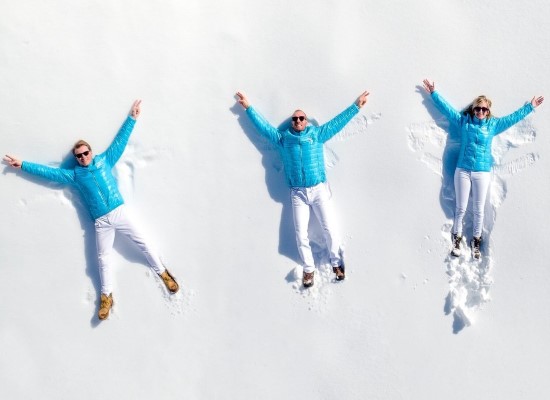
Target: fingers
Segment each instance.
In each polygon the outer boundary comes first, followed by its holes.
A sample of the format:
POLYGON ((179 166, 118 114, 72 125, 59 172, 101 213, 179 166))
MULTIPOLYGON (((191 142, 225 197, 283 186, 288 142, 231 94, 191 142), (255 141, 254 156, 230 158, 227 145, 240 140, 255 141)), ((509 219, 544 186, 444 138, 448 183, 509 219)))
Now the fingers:
POLYGON ((136 100, 135 100, 132 106, 131 112, 131 116, 134 117, 138 117, 140 113, 140 109, 141 101, 140 99, 136 100))
POLYGON ((435 84, 432 82, 431 84, 428 79, 424 79, 423 82, 424 87, 427 92, 432 93, 435 89, 435 84))
POLYGON ((13 156, 9 155, 4 155, 6 156, 2 159, 5 161, 11 166, 15 168, 20 168, 22 163, 20 163, 22 162, 13 156))
POLYGON ((360 107, 364 106, 367 102, 368 100, 367 95, 368 97, 370 93, 367 91, 365 91, 358 97, 357 104, 360 107))
POLYGON ((247 109, 249 106, 249 102, 248 100, 244 94, 240 92, 237 92, 236 95, 238 98, 237 102, 245 109, 247 109))
POLYGON ((535 107, 536 107, 542 104, 544 100, 544 98, 543 96, 539 96, 539 97, 534 96, 531 101, 531 104, 535 107))
POLYGON ((244 106, 247 102, 247 98, 246 97, 243 93, 239 92, 236 93, 236 94, 238 97, 238 102, 242 105, 244 106))
POLYGON ((14 164, 17 164, 18 162, 17 158, 14 158, 16 157, 9 155, 7 155, 2 159, 7 162, 11 165, 14 166, 14 164))

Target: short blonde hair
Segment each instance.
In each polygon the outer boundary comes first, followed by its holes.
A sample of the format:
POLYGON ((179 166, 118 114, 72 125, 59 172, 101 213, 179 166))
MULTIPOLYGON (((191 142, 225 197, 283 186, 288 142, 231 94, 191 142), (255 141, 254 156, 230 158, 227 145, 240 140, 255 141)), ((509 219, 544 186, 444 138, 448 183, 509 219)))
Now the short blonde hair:
POLYGON ((85 141, 83 140, 78 140, 74 145, 72 151, 73 155, 75 155, 75 150, 82 146, 86 146, 90 152, 92 150, 90 145, 85 141))

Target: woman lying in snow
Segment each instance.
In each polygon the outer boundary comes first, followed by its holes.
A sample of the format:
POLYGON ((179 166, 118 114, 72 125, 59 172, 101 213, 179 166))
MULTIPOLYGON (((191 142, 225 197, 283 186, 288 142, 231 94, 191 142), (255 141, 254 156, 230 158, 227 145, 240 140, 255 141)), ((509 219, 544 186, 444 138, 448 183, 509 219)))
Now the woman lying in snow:
POLYGON ((492 102, 484 95, 479 96, 462 112, 457 111, 436 91, 434 83, 426 79, 423 82, 425 90, 430 94, 437 108, 449 121, 460 129, 461 135, 461 143, 458 161, 454 177, 456 200, 455 216, 452 232, 452 240, 453 246, 451 254, 456 257, 461 254, 462 226, 470 194, 472 195, 473 221, 473 236, 471 242, 472 254, 474 258, 479 260, 481 256, 480 246, 482 241, 482 231, 485 203, 491 178, 491 170, 493 163, 491 147, 493 137, 503 132, 523 119, 545 100, 542 96, 536 97, 512 114, 501 118, 494 117, 491 112, 492 102))

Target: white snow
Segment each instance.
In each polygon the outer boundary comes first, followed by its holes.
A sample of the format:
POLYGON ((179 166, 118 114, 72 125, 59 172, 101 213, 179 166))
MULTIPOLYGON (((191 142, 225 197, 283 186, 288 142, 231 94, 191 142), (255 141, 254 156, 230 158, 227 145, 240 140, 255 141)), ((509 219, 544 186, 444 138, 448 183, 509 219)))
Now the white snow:
MULTIPOLYGON (((549 61, 550 5, 547 1, 474 0, 389 2, 371 0, 258 2, 249 0, 221 1, 15 1, 0 0, 0 151, 57 167, 71 162, 71 144, 83 137, 99 153, 111 142, 135 98, 141 98, 143 111, 116 173, 128 206, 161 249, 164 261, 184 289, 171 297, 134 247, 122 239, 116 239, 114 309, 108 321, 97 321, 99 283, 93 224, 77 192, 2 166, 0 210, 0 398, 7 399, 541 399, 549 397, 550 308, 547 227, 550 222, 550 115, 547 104, 494 141, 495 169, 486 208, 484 258, 474 263, 468 250, 459 258, 448 257, 455 195, 452 180, 459 140, 420 86, 423 78, 431 79, 449 102, 460 109, 481 93, 490 96, 497 117, 514 111, 535 95, 550 95, 549 61), (319 267, 314 288, 302 289, 287 189, 278 152, 259 137, 233 96, 238 89, 246 93, 256 108, 278 127, 299 107, 320 125, 350 105, 363 90, 370 90, 369 102, 357 117, 325 147, 328 175, 346 247, 347 280, 335 283, 316 224, 311 225, 313 246, 319 267)), ((467 217, 465 232, 471 231, 471 217, 467 217)))

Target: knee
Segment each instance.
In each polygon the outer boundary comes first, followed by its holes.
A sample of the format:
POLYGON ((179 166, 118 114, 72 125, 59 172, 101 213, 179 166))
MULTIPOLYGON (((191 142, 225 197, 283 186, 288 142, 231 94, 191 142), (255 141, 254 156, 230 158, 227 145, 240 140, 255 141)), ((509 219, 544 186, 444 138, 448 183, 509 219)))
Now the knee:
POLYGON ((483 218, 484 214, 484 213, 483 209, 478 209, 473 211, 474 216, 478 217, 479 218, 483 218))
POLYGON ((299 242, 297 243, 304 242, 305 242, 309 240, 309 237, 307 229, 297 229, 295 230, 296 240, 299 242))
POLYGON ((456 207, 455 212, 456 215, 459 216, 463 216, 466 212, 466 207, 458 206, 460 207, 456 207))
POLYGON ((109 258, 111 252, 108 250, 106 251, 98 251, 97 255, 100 267, 105 267, 109 258))

